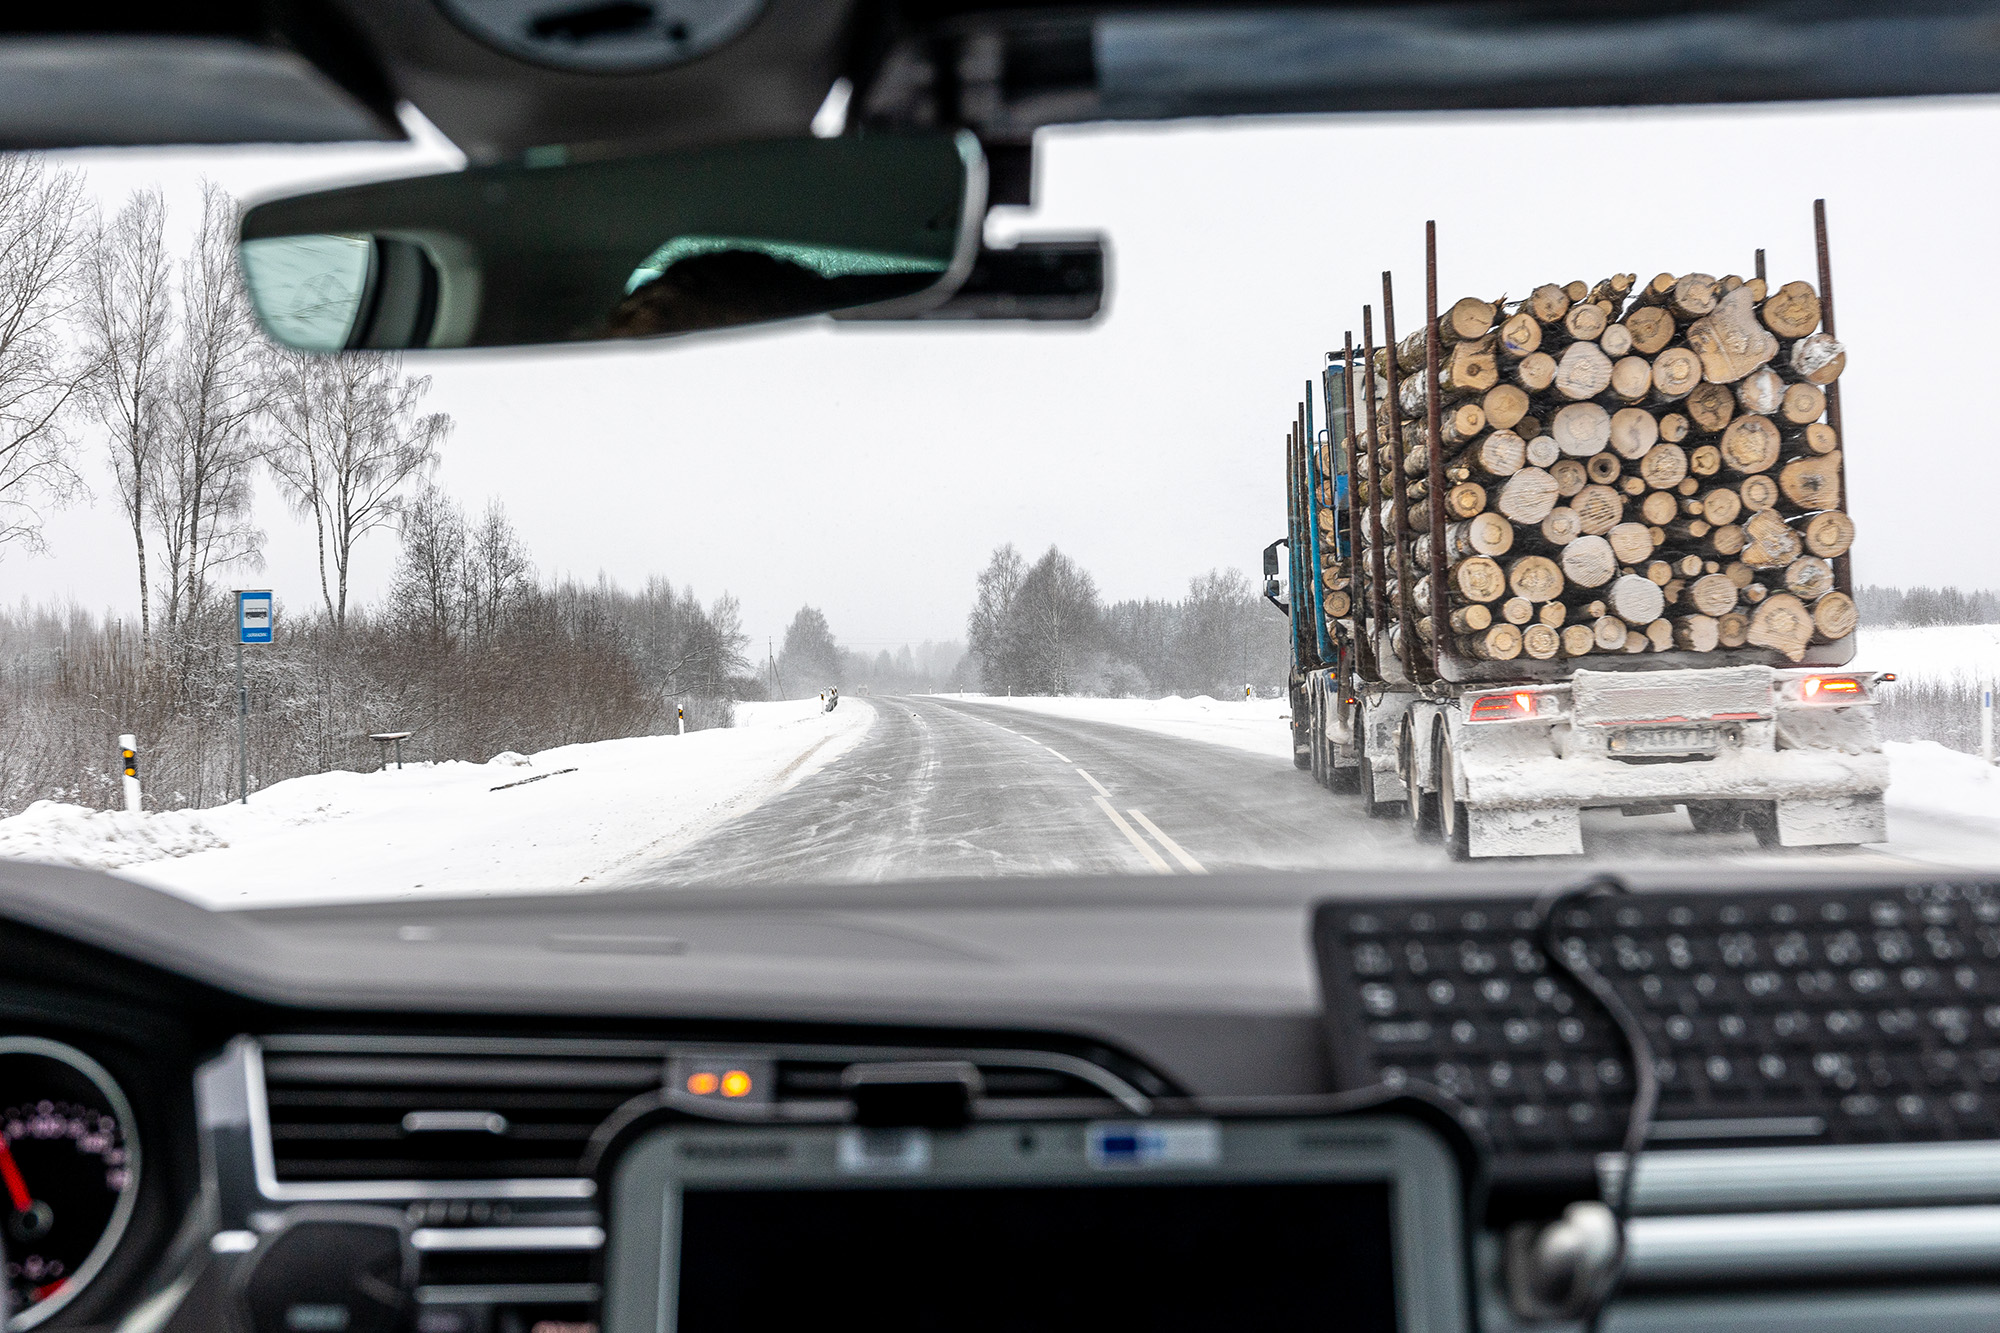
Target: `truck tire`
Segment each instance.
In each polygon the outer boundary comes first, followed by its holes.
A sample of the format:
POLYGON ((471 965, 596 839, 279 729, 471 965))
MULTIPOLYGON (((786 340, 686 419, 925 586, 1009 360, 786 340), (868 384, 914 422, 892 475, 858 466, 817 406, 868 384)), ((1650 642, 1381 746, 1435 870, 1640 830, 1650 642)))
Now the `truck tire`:
POLYGON ((1405 809, 1414 838, 1427 841, 1435 837, 1438 829, 1438 795, 1434 792, 1424 792, 1419 783, 1412 723, 1406 714, 1399 735, 1401 750, 1399 767, 1408 794, 1405 809))
POLYGON ((1469 848, 1469 817, 1465 803, 1455 797, 1455 768, 1447 731, 1441 726, 1435 735, 1434 768, 1438 778, 1438 801, 1440 833, 1448 855, 1454 862, 1471 860, 1469 848))

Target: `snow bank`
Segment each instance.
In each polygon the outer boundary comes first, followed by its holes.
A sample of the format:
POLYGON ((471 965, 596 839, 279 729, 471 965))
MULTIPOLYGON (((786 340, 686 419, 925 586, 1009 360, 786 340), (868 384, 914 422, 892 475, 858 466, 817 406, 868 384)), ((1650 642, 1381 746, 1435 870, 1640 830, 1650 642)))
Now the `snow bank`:
POLYGON ((369 773, 333 772, 293 779, 252 794, 249 805, 130 815, 43 801, 0 823, 0 857, 107 869, 216 907, 594 886, 678 847, 817 770, 858 741, 875 714, 865 702, 849 700, 829 715, 809 701, 739 705, 735 728, 559 747, 527 758, 507 752, 484 764, 454 762, 369 773))
POLYGON ((1168 736, 1207 742, 1291 761, 1290 715, 1285 701, 1278 699, 1237 699, 1219 700, 1203 695, 1187 698, 1172 696, 1157 700, 969 695, 946 695, 941 698, 962 698, 1055 716, 1118 725, 1168 736))
MULTIPOLYGON (((1931 741, 1887 742, 1884 747, 1890 758, 1892 779, 1885 798, 1891 812, 1903 811, 1990 824, 1991 847, 2000 851, 2000 768, 1990 767, 1979 759, 1931 741)), ((1892 824, 1892 844, 1897 832, 1892 824)))

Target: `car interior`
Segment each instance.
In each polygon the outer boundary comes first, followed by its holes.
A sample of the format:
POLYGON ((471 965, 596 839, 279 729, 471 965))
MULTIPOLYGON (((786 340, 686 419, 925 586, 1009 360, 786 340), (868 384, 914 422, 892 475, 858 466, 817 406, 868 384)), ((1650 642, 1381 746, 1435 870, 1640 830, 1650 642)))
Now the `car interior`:
MULTIPOLYGON (((561 893, 216 911, 109 874, 0 860, 0 1140, 6 1327, 173 1333, 636 1333, 818 1325, 933 1330, 1268 1328, 1967 1333, 2000 1327, 2000 879, 1964 871, 1702 866, 1596 873, 1556 865, 1218 874, 1184 884, 1117 876, 561 893)), ((484 348, 691 335, 785 319, 1087 321, 1100 310, 1113 262, 1104 237, 985 242, 988 211, 1034 199, 1036 131, 1079 123, 1972 96, 2000 93, 2000 3, 1848 0, 1024 4, 949 0, 164 0, 0 14, 0 144, 9 149, 396 141, 412 107, 467 156, 465 170, 257 202, 242 218, 242 268, 268 335, 300 350, 484 348)))

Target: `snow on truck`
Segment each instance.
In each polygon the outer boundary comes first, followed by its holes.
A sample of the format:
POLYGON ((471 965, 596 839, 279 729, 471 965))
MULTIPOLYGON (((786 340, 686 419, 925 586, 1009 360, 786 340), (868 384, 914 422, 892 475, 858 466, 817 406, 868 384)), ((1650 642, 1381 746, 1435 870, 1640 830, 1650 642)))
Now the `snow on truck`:
POLYGON ((1581 809, 1606 806, 1633 815, 1685 808, 1697 831, 1752 830, 1767 847, 1880 842, 1888 773, 1871 706, 1884 673, 1848 672, 1855 632, 1838 386, 1846 351, 1835 339, 1823 203, 1814 205, 1819 283, 1768 284, 1759 250, 1753 277, 1669 274, 1544 285, 1515 303, 1466 298, 1439 312, 1434 226, 1427 229, 1426 321, 1398 342, 1390 274, 1384 273, 1379 347, 1372 306, 1298 406, 1287 444, 1288 533, 1265 550, 1266 596, 1291 618, 1294 760, 1330 788, 1358 793, 1369 815, 1405 814, 1419 835, 1440 834, 1454 858, 1582 852, 1581 809), (1290 562, 1281 593, 1280 547, 1290 562))

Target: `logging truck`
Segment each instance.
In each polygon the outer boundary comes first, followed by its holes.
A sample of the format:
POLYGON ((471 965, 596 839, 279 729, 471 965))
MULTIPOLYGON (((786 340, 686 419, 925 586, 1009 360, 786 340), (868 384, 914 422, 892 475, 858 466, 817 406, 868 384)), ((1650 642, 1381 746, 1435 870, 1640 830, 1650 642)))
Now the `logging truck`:
POLYGON ((1671 274, 1542 285, 1517 302, 1465 298, 1438 310, 1434 227, 1427 230, 1426 319, 1399 342, 1390 276, 1384 273, 1379 346, 1372 305, 1295 407, 1286 453, 1289 530, 1265 550, 1266 596, 1291 618, 1290 696, 1295 763, 1331 789, 1356 793, 1370 816, 1403 815, 1419 836, 1440 835, 1454 858, 1581 853, 1583 808, 1649 815, 1684 807, 1697 832, 1752 831, 1766 847, 1881 842, 1888 771, 1872 707, 1885 673, 1847 671, 1856 633, 1837 383, 1846 353, 1835 337, 1822 207, 1816 206, 1820 282, 1767 283, 1759 250, 1754 277, 1671 274))

